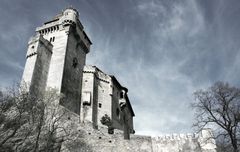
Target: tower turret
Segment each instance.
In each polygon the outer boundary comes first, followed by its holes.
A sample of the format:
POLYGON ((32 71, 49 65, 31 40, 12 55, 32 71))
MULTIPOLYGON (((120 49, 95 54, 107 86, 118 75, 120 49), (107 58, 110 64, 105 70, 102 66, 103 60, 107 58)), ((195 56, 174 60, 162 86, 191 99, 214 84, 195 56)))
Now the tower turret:
POLYGON ((61 19, 61 22, 63 26, 72 25, 76 25, 77 22, 79 17, 79 14, 75 9, 71 8, 67 8, 63 13, 63 15, 61 19))

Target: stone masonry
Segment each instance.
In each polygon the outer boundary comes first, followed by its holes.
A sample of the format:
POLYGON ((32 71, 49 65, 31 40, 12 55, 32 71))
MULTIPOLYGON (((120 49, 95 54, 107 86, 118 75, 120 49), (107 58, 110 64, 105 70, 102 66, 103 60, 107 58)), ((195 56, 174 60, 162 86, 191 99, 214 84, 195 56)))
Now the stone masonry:
POLYGON ((127 93, 128 90, 124 87, 122 87, 115 77, 108 75, 104 73, 99 69, 95 66, 85 66, 83 72, 82 96, 81 111, 80 115, 82 122, 87 121, 92 122, 94 126, 100 126, 102 125, 100 121, 102 117, 106 114, 111 117, 112 123, 112 127, 116 129, 124 130, 129 133, 134 133, 133 124, 133 116, 135 115, 131 106, 127 93))

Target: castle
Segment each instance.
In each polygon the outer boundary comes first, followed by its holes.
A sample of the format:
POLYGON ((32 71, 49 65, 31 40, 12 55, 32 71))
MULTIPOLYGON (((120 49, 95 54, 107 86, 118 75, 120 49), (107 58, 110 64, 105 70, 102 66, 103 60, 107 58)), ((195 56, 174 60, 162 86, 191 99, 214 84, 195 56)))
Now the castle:
POLYGON ((100 151, 99 146, 104 151, 134 151, 173 152, 178 151, 215 152, 215 147, 214 143, 202 141, 212 136, 210 130, 203 130, 200 134, 186 135, 174 135, 159 137, 155 137, 134 135, 133 118, 135 115, 128 96, 128 89, 122 86, 114 76, 106 74, 95 66, 85 65, 86 57, 92 43, 86 33, 79 19, 79 13, 74 8, 68 8, 49 21, 44 23, 41 27, 36 28, 36 35, 29 40, 25 67, 22 78, 22 82, 29 84, 28 91, 36 95, 43 94, 46 88, 54 88, 65 97, 60 99, 59 103, 73 113, 77 114, 79 118, 79 124, 90 122, 93 128, 86 128, 92 135, 85 138, 93 148, 93 151, 100 151), (108 145, 104 144, 104 139, 100 138, 96 139, 93 138, 99 135, 98 128, 105 128, 101 121, 104 116, 108 116, 111 120, 111 130, 105 133, 106 140, 111 139, 111 141, 108 145), (120 136, 119 131, 123 133, 124 139, 120 136), (96 140, 102 139, 100 142, 96 140))

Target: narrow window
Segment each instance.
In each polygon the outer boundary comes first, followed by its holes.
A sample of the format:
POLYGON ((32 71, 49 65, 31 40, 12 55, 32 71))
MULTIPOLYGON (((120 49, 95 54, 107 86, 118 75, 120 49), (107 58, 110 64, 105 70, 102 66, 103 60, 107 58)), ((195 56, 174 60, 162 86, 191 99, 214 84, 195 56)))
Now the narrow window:
POLYGON ((55 37, 53 37, 52 40, 53 43, 55 41, 55 37))
POLYGON ((50 38, 50 42, 52 42, 52 38, 50 38))
POLYGON ((78 63, 78 61, 76 57, 73 59, 73 61, 72 65, 75 69, 77 67, 78 63))
POLYGON ((117 107, 116 112, 117 116, 119 117, 120 112, 118 108, 117 107))
POLYGON ((89 92, 84 92, 82 95, 83 102, 83 106, 90 106, 91 104, 91 93, 89 92))
POLYGON ((124 93, 122 91, 120 94, 120 98, 121 100, 124 96, 124 93))
POLYGON ((102 107, 102 103, 99 103, 99 108, 101 108, 102 107))

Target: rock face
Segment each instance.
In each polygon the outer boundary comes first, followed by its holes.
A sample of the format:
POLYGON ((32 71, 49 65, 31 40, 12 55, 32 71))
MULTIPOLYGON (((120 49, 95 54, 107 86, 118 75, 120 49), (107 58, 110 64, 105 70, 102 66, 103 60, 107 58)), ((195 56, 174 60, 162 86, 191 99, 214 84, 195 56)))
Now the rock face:
MULTIPOLYGON (((68 8, 40 27, 36 28, 36 36, 32 37, 29 42, 25 67, 22 79, 22 83, 27 83, 28 89, 30 93, 41 94, 48 88, 55 88, 59 93, 63 94, 63 98, 56 102, 69 110, 69 114, 74 118, 68 120, 79 127, 79 135, 73 138, 73 143, 65 142, 61 151, 84 151, 107 152, 123 152, 127 151, 132 152, 215 152, 215 145, 214 140, 205 140, 211 139, 212 135, 210 130, 204 130, 198 135, 175 135, 156 137, 134 135, 133 117, 135 116, 134 112, 127 94, 128 89, 122 86, 114 76, 106 74, 95 66, 85 66, 86 55, 90 50, 91 41, 86 34, 79 19, 79 14, 74 8, 68 8), (103 125, 101 119, 105 116, 109 118, 108 127, 103 125), (80 142, 75 144, 75 140, 80 142)), ((69 125, 64 123, 63 126, 69 125)))

